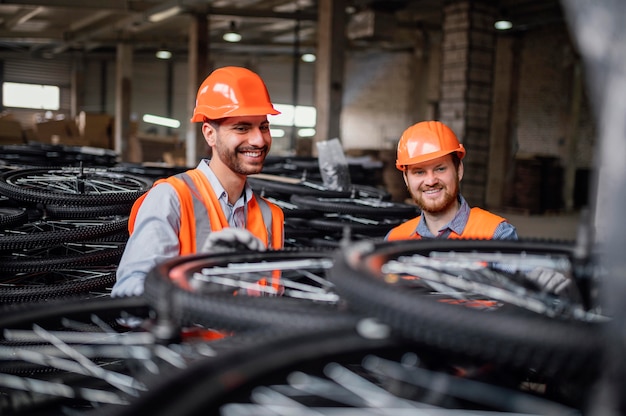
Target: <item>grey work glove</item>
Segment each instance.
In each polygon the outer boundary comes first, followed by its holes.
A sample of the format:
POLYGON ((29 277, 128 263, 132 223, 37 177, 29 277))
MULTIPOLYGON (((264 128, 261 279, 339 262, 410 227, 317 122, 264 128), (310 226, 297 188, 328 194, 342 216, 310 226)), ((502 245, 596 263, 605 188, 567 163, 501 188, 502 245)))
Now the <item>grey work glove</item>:
POLYGON ((527 278, 537 284, 542 290, 558 295, 565 294, 573 289, 575 290, 575 285, 571 279, 560 272, 549 268, 537 267, 526 274, 527 278))
POLYGON ((263 242, 249 231, 246 229, 229 227, 215 232, 211 232, 207 238, 200 252, 216 252, 243 251, 249 250, 254 251, 265 251, 266 248, 263 242))

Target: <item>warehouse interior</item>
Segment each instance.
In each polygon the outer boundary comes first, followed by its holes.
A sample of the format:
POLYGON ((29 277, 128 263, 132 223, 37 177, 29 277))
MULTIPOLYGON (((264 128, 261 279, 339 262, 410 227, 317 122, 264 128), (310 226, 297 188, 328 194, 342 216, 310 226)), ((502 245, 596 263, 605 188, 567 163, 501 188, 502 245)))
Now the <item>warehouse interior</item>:
MULTIPOLYGON (((338 138, 349 156, 372 156, 383 163, 393 157, 395 145, 404 128, 420 120, 439 119, 449 124, 470 150, 468 163, 478 166, 463 183, 473 203, 494 209, 515 208, 521 213, 574 212, 587 204, 594 150, 595 132, 586 96, 580 58, 568 32, 562 8, 558 1, 503 0, 485 7, 470 2, 456 7, 444 1, 344 1, 340 2, 284 1, 207 2, 203 1, 150 1, 88 2, 57 0, 41 5, 31 1, 0 5, 4 81, 60 85, 60 109, 47 112, 11 108, 4 111, 22 125, 12 127, 13 141, 56 139, 68 144, 85 144, 85 128, 92 144, 116 150, 124 162, 162 162, 165 149, 170 161, 192 166, 207 150, 190 119, 198 84, 212 68, 235 63, 255 69, 265 80, 274 102, 315 110, 315 129, 299 135, 301 129, 285 126, 275 138, 272 151, 276 154, 309 156, 317 152, 315 142, 338 138), (174 118, 181 126, 175 129, 143 122, 145 114, 174 118), (233 22, 242 35, 241 42, 230 43, 221 39, 233 22), (493 21, 505 15, 515 26, 502 32, 492 30, 493 21), (169 60, 159 60, 154 53, 163 48, 173 53, 169 60), (301 56, 312 53, 318 58, 314 63, 303 62, 301 56), (563 188, 560 195, 549 190, 554 184, 563 188), (540 181, 538 171, 544 172, 551 182, 540 181), (543 187, 539 194, 527 190, 543 187)), ((390 172, 385 186, 404 199, 398 176, 390 172)))
POLYGON ((432 409, 440 414, 618 415, 626 412, 623 389, 624 255, 623 204, 624 104, 620 94, 626 84, 626 40, 620 29, 626 10, 621 0, 182 0, 17 0, 0 2, 0 273, 0 413, 39 415, 154 415, 421 414, 432 409), (280 115, 268 115, 272 143, 261 172, 245 179, 256 197, 282 208, 283 248, 272 249, 273 228, 267 225, 262 250, 234 244, 221 251, 187 249, 180 236, 180 256, 160 261, 145 277, 145 288, 136 296, 111 296, 119 265, 135 223, 139 201, 167 177, 186 173, 213 155, 199 124, 191 121, 200 84, 215 68, 241 66, 258 73, 280 115), (451 128, 466 150, 460 192, 470 205, 501 215, 516 227, 520 241, 441 239, 386 241, 389 230, 420 214, 405 175, 396 165, 398 141, 406 128, 424 120, 439 120, 451 128), (542 281, 546 268, 567 282, 542 281), (336 157, 328 175, 329 147, 336 157))

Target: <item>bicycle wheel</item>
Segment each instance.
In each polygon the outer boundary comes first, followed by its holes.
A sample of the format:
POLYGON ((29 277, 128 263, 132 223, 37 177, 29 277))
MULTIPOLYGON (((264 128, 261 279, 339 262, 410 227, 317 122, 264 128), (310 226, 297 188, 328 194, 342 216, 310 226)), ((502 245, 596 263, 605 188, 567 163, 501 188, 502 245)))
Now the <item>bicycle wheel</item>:
POLYGON ((27 209, 15 207, 8 207, 0 206, 0 227, 5 228, 9 228, 24 223, 29 219, 26 210, 27 209))
POLYGON ((109 217, 78 219, 36 220, 8 229, 0 230, 0 251, 29 249, 34 247, 49 246, 72 242, 91 240, 119 233, 125 233, 127 229, 128 216, 109 216, 109 217))
POLYGON ((291 196, 295 194, 334 197, 350 197, 351 191, 339 191, 330 189, 320 182, 314 182, 289 178, 277 178, 273 180, 266 177, 255 176, 250 176, 247 180, 251 187, 259 194, 265 196, 265 195, 278 198, 291 196), (289 180, 287 183, 285 180, 289 180))
POLYGON ((0 272, 11 274, 44 271, 49 271, 55 269, 66 268, 75 266, 105 264, 116 264, 122 256, 126 243, 119 241, 85 241, 81 242, 70 242, 57 245, 38 247, 5 253, 0 252, 0 272))
POLYGON ((221 254, 204 254, 179 257, 160 264, 148 274, 145 284, 145 296, 161 317, 165 317, 184 325, 194 323, 213 328, 231 330, 245 330, 275 326, 306 326, 321 325, 341 319, 353 322, 354 316, 341 312, 341 301, 326 277, 332 265, 332 250, 282 250, 259 252, 244 252, 221 254))
POLYGON ((480 366, 479 362, 465 362, 451 356, 444 357, 434 351, 379 333, 372 337, 345 325, 335 325, 324 329, 260 334, 256 342, 223 354, 216 360, 204 360, 164 381, 132 402, 129 406, 106 408, 97 414, 122 416, 139 414, 192 416, 204 414, 217 414, 225 416, 244 415, 312 414, 319 415, 430 415, 441 414, 504 415, 539 414, 562 415, 578 414, 578 410, 546 397, 538 397, 520 389, 518 375, 485 368, 462 375, 461 370, 480 366))
POLYGON ((74 205, 112 205, 131 204, 151 187, 153 181, 147 178, 110 171, 104 168, 68 167, 70 168, 32 169, 24 169, 5 173, 0 176, 0 192, 16 200, 31 204, 74 205))
POLYGON ((419 210, 417 206, 401 203, 368 198, 344 198, 316 197, 308 195, 292 195, 290 199, 292 203, 304 208, 308 208, 323 212, 332 213, 337 213, 362 216, 369 218, 401 218, 408 219, 419 215, 419 210))
POLYGON ((52 270, 18 273, 9 277, 5 276, 0 280, 0 300, 3 304, 28 303, 50 300, 56 298, 79 296, 86 298, 98 297, 102 295, 108 296, 110 289, 115 282, 116 265, 110 264, 108 265, 87 265, 80 267, 72 267, 68 266, 52 270))
POLYGON ((0 325, 3 329, 0 339, 0 353, 2 357, 0 364, 0 408, 3 414, 13 414, 46 415, 85 411, 101 405, 127 403, 129 397, 145 387, 135 374, 139 374, 139 369, 131 366, 158 357, 141 351, 143 347, 154 348, 154 338, 149 334, 131 332, 117 322, 127 316, 148 317, 149 309, 142 298, 112 298, 108 296, 98 299, 85 299, 81 297, 72 297, 4 306, 1 310, 0 325))
POLYGON ((45 218, 63 218, 67 219, 76 218, 91 218, 116 215, 129 215, 132 208, 132 204, 101 205, 97 206, 62 205, 48 204, 40 207, 45 218))
POLYGON ((31 143, 24 145, 8 145, 0 146, 0 159, 16 161, 23 165, 28 165, 37 167, 60 166, 77 166, 81 163, 85 163, 92 166, 112 166, 116 163, 117 153, 109 149, 79 146, 56 145, 40 143, 31 143))
POLYGON ((394 242, 361 242, 345 248, 337 257, 330 276, 340 294, 350 306, 361 313, 377 317, 410 338, 443 349, 485 358, 501 364, 532 367, 547 374, 595 374, 602 354, 600 331, 605 318, 592 311, 586 311, 579 305, 546 293, 525 281, 524 272, 536 265, 563 266, 572 261, 573 249, 572 245, 516 241, 474 240, 410 240, 394 242))
POLYGON ((336 214, 326 213, 321 217, 308 220, 308 225, 315 230, 330 232, 335 235, 341 235, 347 227, 353 235, 360 235, 372 237, 383 237, 394 227, 404 221, 403 219, 383 218, 373 218, 359 217, 347 214, 336 214))

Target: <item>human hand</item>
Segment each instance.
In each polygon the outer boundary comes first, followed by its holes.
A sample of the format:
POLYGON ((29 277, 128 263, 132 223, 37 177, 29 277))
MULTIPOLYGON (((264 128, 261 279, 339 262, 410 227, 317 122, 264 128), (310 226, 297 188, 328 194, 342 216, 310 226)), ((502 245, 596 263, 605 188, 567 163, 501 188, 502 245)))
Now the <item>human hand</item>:
POLYGON ((249 250, 254 251, 265 251, 266 248, 262 241, 246 229, 229 227, 218 231, 210 233, 201 250, 201 252, 221 252, 249 250))

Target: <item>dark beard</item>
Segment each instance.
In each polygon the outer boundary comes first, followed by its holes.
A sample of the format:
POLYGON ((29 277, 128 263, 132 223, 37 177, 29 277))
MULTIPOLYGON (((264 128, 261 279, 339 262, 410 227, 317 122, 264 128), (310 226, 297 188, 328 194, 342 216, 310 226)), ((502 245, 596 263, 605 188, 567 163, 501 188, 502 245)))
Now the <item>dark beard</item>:
POLYGON ((233 151, 231 151, 227 148, 223 147, 219 144, 216 144, 215 149, 218 156, 222 162, 226 165, 233 171, 241 175, 247 175, 260 173, 263 167, 263 163, 268 150, 267 147, 258 149, 256 148, 253 150, 260 150, 264 153, 263 158, 260 162, 251 165, 249 164, 242 163, 238 156, 243 148, 237 148, 233 151))

